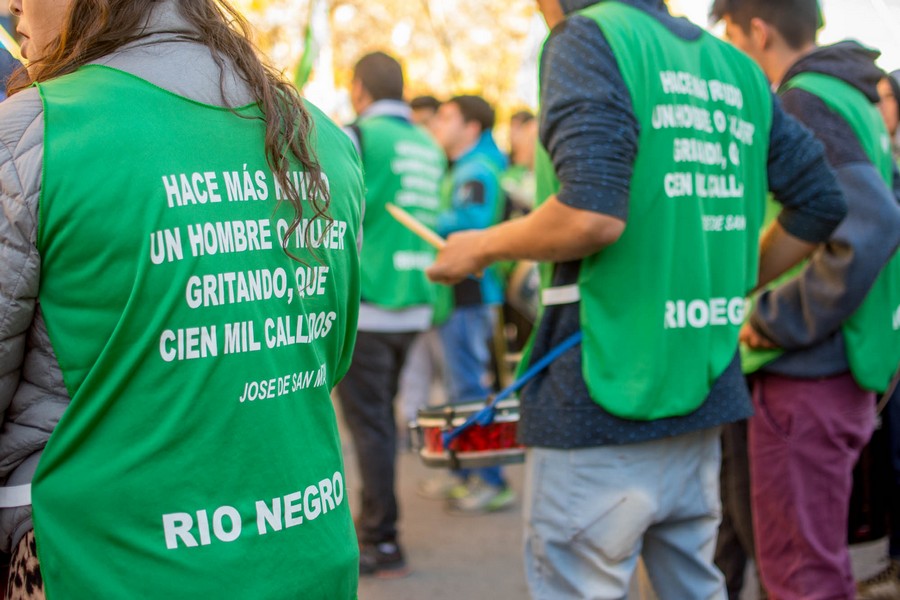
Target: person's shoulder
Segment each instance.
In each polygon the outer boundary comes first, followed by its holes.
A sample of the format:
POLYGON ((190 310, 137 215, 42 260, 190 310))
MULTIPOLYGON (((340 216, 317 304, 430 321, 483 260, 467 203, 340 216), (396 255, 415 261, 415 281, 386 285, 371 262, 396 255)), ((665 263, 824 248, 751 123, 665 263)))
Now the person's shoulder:
POLYGON ((354 212, 353 220, 358 222, 359 212, 364 199, 365 191, 362 165, 355 145, 344 129, 339 126, 320 109, 304 98, 304 107, 309 113, 312 125, 310 136, 316 156, 329 180, 329 184, 332 190, 342 192, 331 198, 343 197, 351 201, 337 203, 338 216, 341 210, 350 210, 354 212))
POLYGON ((491 162, 489 157, 481 153, 473 153, 473 154, 456 163, 453 171, 454 179, 458 182, 474 181, 493 182, 497 180, 500 174, 499 170, 492 167, 491 162))
POLYGON ((14 94, 0 103, 0 161, 4 162, 8 160, 16 159, 35 146, 41 144, 43 140, 42 120, 43 112, 43 107, 38 88, 31 87, 14 94))
POLYGON ((304 100, 304 107, 309 112, 313 128, 312 134, 314 135, 317 147, 322 151, 326 149, 332 155, 349 160, 354 164, 358 162, 358 154, 352 141, 344 129, 339 126, 319 108, 308 100, 304 100))
POLYGON ((567 18, 552 29, 545 42, 544 53, 558 54, 578 53, 581 46, 588 45, 594 45, 602 47, 608 47, 605 37, 597 22, 584 15, 576 14, 567 18))
POLYGON ((0 204, 10 224, 21 226, 29 222, 33 236, 37 223, 37 207, 40 194, 44 132, 43 123, 43 106, 37 89, 32 87, 17 93, 0 103, 0 191, 0 204))

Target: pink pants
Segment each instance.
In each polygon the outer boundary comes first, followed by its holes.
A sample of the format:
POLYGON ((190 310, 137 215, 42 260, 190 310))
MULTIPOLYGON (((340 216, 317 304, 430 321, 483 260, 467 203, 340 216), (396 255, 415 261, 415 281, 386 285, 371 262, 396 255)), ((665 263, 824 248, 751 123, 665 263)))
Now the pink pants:
POLYGON ((847 542, 847 526, 853 467, 874 429, 874 393, 861 390, 849 373, 822 379, 798 379, 770 374, 757 375, 753 384, 754 415, 749 421, 749 449, 752 504, 758 564, 761 576, 772 600, 823 600, 856 598, 847 542))

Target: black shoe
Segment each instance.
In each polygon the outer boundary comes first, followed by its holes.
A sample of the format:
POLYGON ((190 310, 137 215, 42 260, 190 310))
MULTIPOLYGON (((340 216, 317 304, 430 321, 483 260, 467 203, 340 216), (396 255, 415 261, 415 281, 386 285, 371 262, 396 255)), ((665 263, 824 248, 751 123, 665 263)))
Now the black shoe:
POLYGON ((396 542, 383 542, 378 544, 361 544, 360 549, 360 575, 373 575, 380 578, 396 578, 405 577, 409 573, 402 550, 396 542))

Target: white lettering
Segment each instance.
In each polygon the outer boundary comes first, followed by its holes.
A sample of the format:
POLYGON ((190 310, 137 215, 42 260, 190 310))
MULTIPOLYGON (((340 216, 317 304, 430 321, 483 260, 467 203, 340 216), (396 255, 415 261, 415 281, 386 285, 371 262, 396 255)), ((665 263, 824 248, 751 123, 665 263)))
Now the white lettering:
POLYGON ((284 497, 285 507, 285 526, 289 528, 302 524, 303 520, 302 516, 299 516, 302 511, 302 506, 301 501, 302 493, 298 491, 299 492, 292 493, 284 497))
POLYGON ((260 501, 256 502, 257 519, 257 527, 259 535, 264 535, 268 533, 267 524, 273 532, 282 530, 282 515, 281 498, 273 498, 271 510, 265 501, 260 501))
POLYGON ((217 539, 223 542, 231 542, 235 540, 241 535, 242 525, 240 514, 235 508, 228 506, 219 507, 214 513, 213 518, 213 530, 217 539), (231 521, 231 530, 226 532, 223 523, 225 516, 231 521))
POLYGON ((167 203, 169 208, 172 208, 176 206, 182 206, 183 202, 180 194, 176 176, 174 174, 169 176, 162 176, 163 183, 167 196, 167 203))
POLYGON ((664 188, 666 195, 670 198, 684 197, 693 195, 693 188, 692 177, 690 173, 667 173, 664 178, 664 188))
POLYGON ((190 531, 193 525, 193 519, 189 513, 174 513, 162 515, 167 550, 172 550, 178 548, 179 537, 186 547, 197 547, 198 543, 190 531))
POLYGON ((664 325, 665 329, 703 328, 711 326, 739 326, 743 323, 745 301, 743 297, 727 298, 718 297, 706 300, 702 299, 686 300, 671 300, 666 302, 664 309, 664 325))

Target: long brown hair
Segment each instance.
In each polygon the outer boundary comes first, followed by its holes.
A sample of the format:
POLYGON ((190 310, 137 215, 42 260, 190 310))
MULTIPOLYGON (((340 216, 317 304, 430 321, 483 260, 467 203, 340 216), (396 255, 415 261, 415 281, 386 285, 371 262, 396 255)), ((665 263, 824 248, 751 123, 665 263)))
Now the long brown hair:
MULTIPOLYGON (((310 140, 314 123, 297 90, 273 68, 261 60, 259 52, 250 40, 250 28, 245 19, 225 0, 178 0, 174 3, 195 32, 191 39, 207 46, 223 74, 227 60, 231 61, 246 84, 263 113, 266 127, 265 150, 267 162, 295 212, 293 221, 281 242, 288 255, 288 240, 301 224, 303 208, 300 192, 288 177, 289 153, 301 164, 305 173, 306 193, 314 213, 310 223, 319 217, 326 221, 325 232, 333 222, 328 213, 330 193, 310 140)), ((153 9, 167 0, 72 0, 61 33, 46 56, 31 63, 27 70, 21 69, 11 78, 8 87, 10 95, 36 82, 43 82, 69 73, 146 36, 146 25, 153 9)), ((305 232, 307 247, 314 247, 309 243, 314 228, 309 226, 305 232)), ((224 75, 220 87, 224 97, 224 75)))

